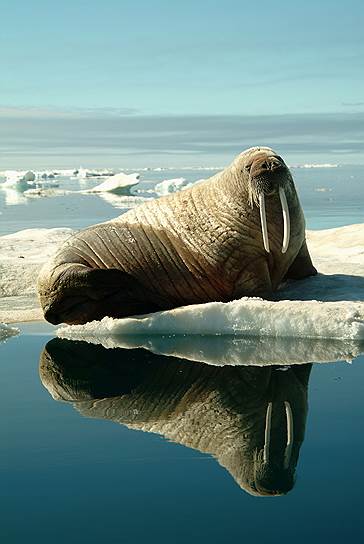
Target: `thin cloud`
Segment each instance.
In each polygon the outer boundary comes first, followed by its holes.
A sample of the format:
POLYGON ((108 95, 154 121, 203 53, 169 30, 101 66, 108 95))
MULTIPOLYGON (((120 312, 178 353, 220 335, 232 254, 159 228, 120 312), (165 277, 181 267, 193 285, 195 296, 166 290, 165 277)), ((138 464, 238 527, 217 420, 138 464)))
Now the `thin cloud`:
POLYGON ((60 167, 65 161, 64 157, 77 158, 77 163, 86 163, 92 156, 93 164, 107 165, 109 161, 114 164, 119 156, 125 166, 134 166, 136 156, 139 164, 143 158, 146 166, 157 159, 162 165, 174 164, 174 159, 179 159, 179 163, 190 158, 201 164, 223 164, 245 148, 255 145, 268 145, 282 152, 287 158, 300 156, 305 160, 313 160, 313 156, 324 155, 331 160, 338 153, 342 156, 353 154, 364 156, 364 113, 315 114, 256 116, 169 116, 121 115, 98 110, 87 115, 28 116, 28 109, 22 117, 17 109, 16 115, 3 116, 0 120, 0 169, 28 167, 60 167))
POLYGON ((43 108, 27 106, 20 107, 4 106, 0 106, 0 119, 7 119, 10 123, 12 119, 32 119, 36 120, 47 119, 66 119, 73 118, 96 117, 106 117, 131 116, 141 113, 139 109, 126 107, 124 108, 110 108, 106 107, 102 108, 79 108, 75 107, 65 108, 49 107, 43 108))
POLYGON ((340 105, 347 107, 363 107, 364 105, 364 101, 359 101, 361 102, 342 102, 342 104, 340 105))

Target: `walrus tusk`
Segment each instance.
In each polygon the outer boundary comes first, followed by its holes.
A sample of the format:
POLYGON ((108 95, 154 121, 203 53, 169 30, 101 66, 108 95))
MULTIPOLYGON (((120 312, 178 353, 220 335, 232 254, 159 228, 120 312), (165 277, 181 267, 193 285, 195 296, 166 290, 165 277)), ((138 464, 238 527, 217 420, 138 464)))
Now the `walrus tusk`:
POLYGON ((263 455, 263 460, 266 464, 267 463, 269 458, 270 440, 271 427, 272 407, 272 402, 269 402, 267 408, 266 414, 265 429, 265 437, 263 455))
POLYGON ((266 218, 265 203, 265 197, 263 192, 259 196, 260 215, 261 225, 262 234, 263 238, 263 242, 265 250, 269 253, 270 252, 268 235, 266 218))
POLYGON ((281 187, 279 187, 279 194, 282 208, 284 227, 283 239, 282 248, 282 253, 285 253, 287 251, 290 239, 290 219, 289 210, 285 193, 284 189, 281 187))
POLYGON ((287 444, 285 449, 284 460, 284 468, 286 469, 288 468, 292 452, 293 442, 293 417, 291 407, 289 401, 284 402, 286 414, 287 428, 287 444))

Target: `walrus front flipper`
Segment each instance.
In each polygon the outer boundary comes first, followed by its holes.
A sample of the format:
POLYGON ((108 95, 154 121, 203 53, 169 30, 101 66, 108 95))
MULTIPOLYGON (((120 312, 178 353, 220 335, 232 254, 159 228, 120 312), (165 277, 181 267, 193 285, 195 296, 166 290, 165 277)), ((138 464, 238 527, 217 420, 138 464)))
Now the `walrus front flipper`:
POLYGON ((52 286, 52 291, 48 293, 41 293, 41 300, 45 319, 54 324, 64 323, 73 324, 83 324, 89 321, 101 319, 106 316, 118 318, 161 310, 156 303, 149 302, 146 290, 136 279, 126 272, 116 269, 93 269, 82 265, 68 264, 59 275, 58 279, 52 286))
POLYGON ((302 279, 317 274, 317 270, 313 265, 307 246, 305 239, 295 259, 288 270, 285 279, 302 279))

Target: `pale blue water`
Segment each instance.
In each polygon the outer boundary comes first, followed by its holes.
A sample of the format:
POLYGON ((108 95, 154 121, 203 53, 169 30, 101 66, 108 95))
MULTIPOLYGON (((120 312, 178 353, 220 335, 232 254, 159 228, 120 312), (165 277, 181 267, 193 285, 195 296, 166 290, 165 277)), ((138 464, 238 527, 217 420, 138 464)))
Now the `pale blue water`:
MULTIPOLYGON (((296 168, 292 170, 306 218, 307 229, 320 229, 364 222, 364 166, 341 166, 337 168, 296 168)), ((23 202, 16 205, 6 205, 10 195, 0 187, 0 235, 11 233, 25 228, 56 227, 69 227, 77 229, 118 216, 123 212, 123 208, 116 208, 98 196, 77 194, 47 198, 23 198, 23 202)), ((193 170, 165 170, 163 171, 141 171, 141 185, 131 191, 138 196, 151 197, 156 195, 145 190, 152 191, 155 184, 166 179, 185 177, 189 182, 213 175, 215 171, 193 170)), ((72 191, 82 190, 98 185, 101 179, 91 179, 84 182, 68 178, 58 178, 59 188, 72 191)))
MULTIPOLYGON (((364 357, 358 357, 351 365, 343 362, 313 365, 310 373, 310 364, 286 370, 233 367, 216 368, 198 363, 157 356, 141 350, 110 350, 78 343, 52 340, 55 329, 45 324, 35 323, 22 326, 22 334, 0 344, 1 419, 0 424, 0 538, 5 544, 32 543, 40 544, 95 543, 181 543, 186 541, 212 544, 226 542, 282 543, 362 542, 364 538, 362 507, 364 436, 361 428, 364 416, 364 357), (279 496, 252 496, 246 490, 255 450, 238 443, 244 429, 246 443, 263 444, 267 403, 273 402, 270 455, 271 472, 260 480, 260 487, 286 493, 279 496), (282 470, 287 437, 284 401, 289 402, 293 417, 293 446, 290 469, 282 470), (128 428, 125 423, 143 427, 145 431, 128 428), (167 429, 175 433, 169 441, 167 429)), ((327 228, 364 221, 364 167, 344 167, 293 171, 306 215, 308 228, 327 228)), ((33 200, 25 204, 5 205, 5 194, 0 190, 0 235, 26 228, 68 226, 78 228, 119 215, 123 209, 115 208, 96 196, 77 195, 33 200)), ((182 176, 193 181, 205 175, 202 171, 145 172, 142 187, 150 190, 157 181, 182 176)), ((65 179, 60 184, 72 190, 81 188, 78 183, 65 179)))

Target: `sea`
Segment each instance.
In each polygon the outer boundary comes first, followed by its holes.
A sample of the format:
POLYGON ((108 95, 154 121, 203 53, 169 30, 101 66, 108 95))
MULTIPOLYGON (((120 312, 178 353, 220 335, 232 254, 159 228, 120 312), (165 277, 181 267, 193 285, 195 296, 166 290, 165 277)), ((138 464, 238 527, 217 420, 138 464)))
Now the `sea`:
MULTIPOLYGON (((309 359, 297 365, 231 366, 214 366, 175 356, 160 355, 145 348, 115 349, 55 337, 55 328, 43 322, 17 323, 21 333, 0 343, 0 372, 2 416, 0 420, 0 538, 5 544, 142 543, 174 544, 193 542, 214 544, 243 542, 264 543, 333 543, 364 541, 361 494, 364 484, 362 461, 364 453, 364 356, 352 360, 313 364, 309 359)), ((166 179, 184 178, 191 182, 214 175, 215 170, 201 169, 160 169, 140 171, 140 182, 128 196, 87 194, 85 190, 100 184, 100 178, 81 179, 72 173, 56 175, 50 189, 37 196, 6 186, 0 176, 0 236, 25 229, 63 227, 78 229, 118 216, 141 199, 155 197, 155 185, 166 179)), ((309 230, 326 229, 364 222, 364 165, 303 165, 292 169, 309 230)))

